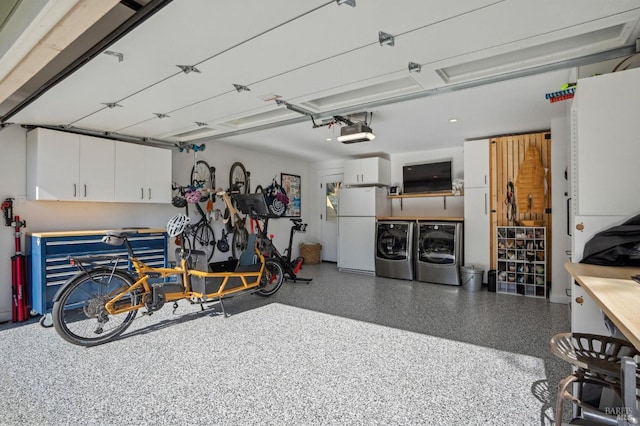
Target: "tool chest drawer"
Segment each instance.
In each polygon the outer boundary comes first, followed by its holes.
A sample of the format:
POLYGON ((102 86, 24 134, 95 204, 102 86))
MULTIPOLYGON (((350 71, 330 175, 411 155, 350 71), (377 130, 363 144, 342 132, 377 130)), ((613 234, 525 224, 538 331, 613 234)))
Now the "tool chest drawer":
MULTIPOLYGON (((101 240, 107 231, 73 231, 69 232, 48 232, 27 234, 26 242, 27 268, 27 279, 31 309, 39 314, 44 315, 52 310, 53 298, 58 290, 66 281, 77 273, 78 269, 69 263, 69 257, 93 255, 120 255, 126 257, 127 253, 125 246, 113 246, 105 244, 101 240)), ((167 233, 161 229, 138 229, 139 234, 129 237, 132 247, 139 259, 151 266, 158 267, 167 267, 167 233)), ((131 262, 122 262, 122 269, 131 269, 131 262)))

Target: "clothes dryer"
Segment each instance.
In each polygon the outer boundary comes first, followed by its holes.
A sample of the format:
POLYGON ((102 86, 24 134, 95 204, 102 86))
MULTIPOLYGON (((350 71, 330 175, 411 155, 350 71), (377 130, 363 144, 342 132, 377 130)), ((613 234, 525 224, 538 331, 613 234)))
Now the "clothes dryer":
POLYGON ((375 268, 376 276, 409 280, 413 280, 414 276, 413 265, 413 235, 415 222, 411 221, 378 221, 376 228, 376 245, 375 268))
POLYGON ((415 243, 416 251, 415 264, 416 280, 425 282, 454 285, 460 285, 460 267, 462 263, 462 222, 422 222, 418 221, 417 226, 415 243))

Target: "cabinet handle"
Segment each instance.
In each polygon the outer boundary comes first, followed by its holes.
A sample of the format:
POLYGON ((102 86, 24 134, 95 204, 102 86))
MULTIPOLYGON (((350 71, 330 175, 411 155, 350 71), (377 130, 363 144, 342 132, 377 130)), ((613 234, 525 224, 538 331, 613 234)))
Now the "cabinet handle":
POLYGON ((572 198, 568 198, 566 202, 567 202, 567 234, 568 236, 572 236, 570 226, 570 218, 571 202, 572 198))
POLYGON ((148 188, 148 199, 151 200, 151 188, 148 188))
POLYGON ((487 194, 485 191, 484 198, 484 204, 485 216, 488 212, 488 207, 487 198, 487 194))
POLYGON ((73 184, 73 197, 76 197, 77 195, 77 185, 75 184, 73 184))
POLYGON ((584 224, 582 222, 578 224, 577 223, 576 228, 577 230, 582 231, 584 230, 584 224))
POLYGON ((87 186, 88 185, 84 184, 84 196, 86 199, 87 195, 87 186))
POLYGON ((486 186, 487 182, 487 175, 484 175, 484 183, 486 186))
POLYGON ((584 303, 584 299, 580 296, 579 296, 575 298, 576 303, 577 303, 581 305, 584 303))
POLYGON ((141 200, 145 199, 144 198, 144 188, 141 188, 141 200))

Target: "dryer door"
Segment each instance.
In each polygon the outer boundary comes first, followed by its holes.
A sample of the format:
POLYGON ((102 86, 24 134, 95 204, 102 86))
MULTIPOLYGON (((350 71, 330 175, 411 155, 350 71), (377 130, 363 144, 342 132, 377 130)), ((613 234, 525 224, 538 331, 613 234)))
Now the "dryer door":
POLYGON ((379 222, 377 228, 377 242, 376 257, 379 259, 400 261, 401 260, 407 260, 410 255, 410 244, 411 240, 410 229, 410 223, 404 223, 379 222))
POLYGON ((421 223, 419 230, 419 235, 418 260, 421 262, 437 264, 455 264, 456 260, 456 224, 437 224, 421 223))

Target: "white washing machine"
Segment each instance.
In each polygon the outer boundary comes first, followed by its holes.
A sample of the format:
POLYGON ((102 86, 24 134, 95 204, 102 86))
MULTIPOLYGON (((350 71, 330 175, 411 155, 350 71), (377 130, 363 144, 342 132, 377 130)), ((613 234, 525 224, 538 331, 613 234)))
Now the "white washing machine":
POLYGON ((414 276, 413 263, 413 235, 415 222, 411 221, 378 221, 376 228, 375 272, 377 276, 409 280, 413 280, 414 276))
POLYGON ((460 285, 460 267, 462 263, 462 222, 423 222, 419 221, 417 225, 415 245, 416 251, 415 264, 416 280, 425 282, 454 285, 460 285))

